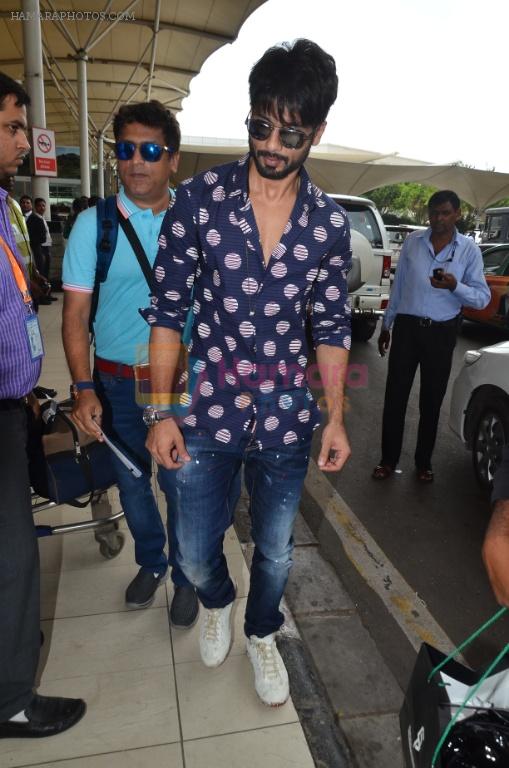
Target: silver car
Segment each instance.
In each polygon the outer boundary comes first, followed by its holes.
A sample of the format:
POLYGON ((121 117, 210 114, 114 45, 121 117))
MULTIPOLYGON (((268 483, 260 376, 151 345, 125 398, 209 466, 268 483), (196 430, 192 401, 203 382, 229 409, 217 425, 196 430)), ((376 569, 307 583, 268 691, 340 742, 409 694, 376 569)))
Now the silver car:
POLYGON ((463 366, 454 383, 452 392, 449 425, 472 454, 474 471, 481 486, 487 489, 491 486, 494 473, 501 460, 503 446, 509 442, 509 340, 491 346, 465 352, 463 366))

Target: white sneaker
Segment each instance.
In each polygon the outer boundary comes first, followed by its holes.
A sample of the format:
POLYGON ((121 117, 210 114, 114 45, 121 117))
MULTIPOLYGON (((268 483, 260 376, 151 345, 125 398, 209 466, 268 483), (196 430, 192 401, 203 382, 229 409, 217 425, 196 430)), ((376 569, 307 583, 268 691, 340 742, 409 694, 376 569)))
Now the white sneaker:
POLYGON ((222 664, 228 655, 232 644, 231 616, 232 614, 233 602, 223 608, 215 609, 205 609, 200 630, 200 636, 199 640, 201 657, 204 664, 208 667, 217 667, 222 664))
POLYGON ((261 638, 253 635, 247 639, 247 652, 255 673, 255 689, 262 702, 270 706, 282 706, 289 697, 289 682, 286 668, 277 648, 274 633, 261 638))

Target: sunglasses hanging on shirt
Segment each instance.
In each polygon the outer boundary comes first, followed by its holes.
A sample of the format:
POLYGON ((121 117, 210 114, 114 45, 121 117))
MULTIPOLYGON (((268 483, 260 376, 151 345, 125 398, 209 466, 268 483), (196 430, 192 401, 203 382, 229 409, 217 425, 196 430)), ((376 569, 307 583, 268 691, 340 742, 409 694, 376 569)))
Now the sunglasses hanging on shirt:
POLYGON ((447 259, 446 259, 444 263, 448 263, 453 261, 455 255, 456 249, 456 242, 454 242, 451 253, 450 257, 447 259))
POLYGON ((144 161, 151 162, 157 162, 161 159, 164 150, 173 155, 173 150, 169 147, 148 141, 139 143, 128 141, 120 141, 115 144, 115 153, 118 160, 127 161, 133 158, 137 147, 141 156, 144 161))
POLYGON ((449 258, 444 260, 438 260, 436 256, 436 255, 431 258, 433 262, 437 261, 439 263, 443 263, 443 264, 452 262, 454 258, 457 244, 454 242, 449 258))

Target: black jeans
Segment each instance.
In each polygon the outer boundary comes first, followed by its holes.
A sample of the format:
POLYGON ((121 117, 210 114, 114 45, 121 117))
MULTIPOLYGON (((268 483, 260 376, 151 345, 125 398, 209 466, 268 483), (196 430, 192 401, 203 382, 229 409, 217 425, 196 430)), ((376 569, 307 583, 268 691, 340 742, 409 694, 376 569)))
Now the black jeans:
POLYGON ((27 433, 25 407, 21 405, 8 408, 6 401, 0 401, 0 722, 7 720, 26 706, 31 699, 39 656, 40 636, 39 554, 32 512, 26 450, 27 433))
POLYGON ((408 399, 417 368, 420 367, 420 383, 419 404, 420 416, 415 454, 415 464, 418 469, 431 469, 431 458, 435 443, 442 401, 445 395, 450 374, 457 332, 457 320, 441 324, 422 325, 419 318, 408 315, 397 315, 393 330, 385 395, 382 434, 382 463, 395 469, 400 458, 408 399))

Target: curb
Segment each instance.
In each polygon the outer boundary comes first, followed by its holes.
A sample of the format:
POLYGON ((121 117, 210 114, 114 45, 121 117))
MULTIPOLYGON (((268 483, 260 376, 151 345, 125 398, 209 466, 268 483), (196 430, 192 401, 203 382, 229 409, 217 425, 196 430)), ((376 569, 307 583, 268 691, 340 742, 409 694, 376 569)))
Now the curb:
MULTIPOLYGON (((302 639, 287 600, 283 597, 281 608, 285 615, 285 622, 278 636, 277 644, 290 678, 291 696, 312 757, 316 768, 356 768, 356 764, 337 720, 326 689, 319 675, 310 653, 302 639)), ((253 547, 250 535, 250 519, 248 509, 248 498, 244 489, 235 514, 234 526, 241 545, 247 567, 250 569, 253 547)))
POLYGON ((291 695, 311 753, 317 768, 353 768, 354 764, 345 738, 335 719, 326 690, 316 671, 307 649, 301 638, 288 638, 282 634, 278 640, 278 647, 286 665, 291 682, 291 695))

